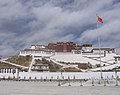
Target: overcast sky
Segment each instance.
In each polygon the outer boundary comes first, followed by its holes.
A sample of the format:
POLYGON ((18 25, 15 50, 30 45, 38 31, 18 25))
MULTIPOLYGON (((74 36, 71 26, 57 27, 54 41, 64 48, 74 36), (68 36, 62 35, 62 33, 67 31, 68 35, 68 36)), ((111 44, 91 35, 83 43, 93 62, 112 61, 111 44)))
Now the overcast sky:
POLYGON ((120 48, 120 0, 0 0, 0 56, 11 56, 17 54, 18 54, 21 49, 29 48, 31 45, 38 44, 46 44, 50 42, 65 41, 71 41, 76 43, 79 44, 89 43, 95 45, 93 46, 98 46, 98 42, 97 40, 98 36, 101 37, 101 46, 104 47, 109 47, 120 48), (99 23, 97 28, 97 22, 96 13, 101 17, 103 18, 104 23, 102 24, 99 23))

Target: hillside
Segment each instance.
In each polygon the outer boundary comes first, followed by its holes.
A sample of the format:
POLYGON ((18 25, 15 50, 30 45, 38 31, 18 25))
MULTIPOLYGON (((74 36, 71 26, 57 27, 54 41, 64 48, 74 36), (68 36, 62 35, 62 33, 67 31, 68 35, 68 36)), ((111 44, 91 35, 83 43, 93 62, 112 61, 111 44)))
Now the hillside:
POLYGON ((14 68, 15 66, 9 64, 3 63, 5 62, 0 62, 0 68, 14 68))
POLYGON ((30 63, 31 63, 32 57, 30 56, 15 56, 8 58, 6 61, 20 65, 24 66, 29 67, 30 63))

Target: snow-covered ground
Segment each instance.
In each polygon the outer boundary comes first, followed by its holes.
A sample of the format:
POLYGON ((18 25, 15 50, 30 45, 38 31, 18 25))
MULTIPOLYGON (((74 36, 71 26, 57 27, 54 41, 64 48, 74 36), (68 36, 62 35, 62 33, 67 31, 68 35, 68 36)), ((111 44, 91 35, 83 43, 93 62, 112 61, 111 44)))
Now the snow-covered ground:
POLYGON ((112 64, 115 62, 115 58, 113 58, 117 55, 114 53, 110 53, 112 54, 106 54, 106 57, 102 57, 101 60, 112 64))
POLYGON ((102 71, 103 70, 111 70, 117 68, 115 69, 120 68, 120 63, 116 63, 118 64, 114 64, 107 66, 101 67, 92 69, 89 70, 94 71, 100 71, 102 67, 102 71))
MULTIPOLYGON (((93 65, 100 64, 100 59, 96 58, 98 59, 94 59, 95 56, 94 54, 94 57, 90 58, 86 56, 84 56, 81 54, 71 54, 65 53, 67 54, 63 53, 58 54, 60 53, 56 53, 55 55, 50 58, 52 58, 56 60, 57 61, 63 62, 78 63, 89 63, 93 65)), ((101 62, 102 66, 103 64, 107 65, 112 64, 115 62, 114 57, 116 54, 114 53, 110 53, 112 54, 107 54, 106 56, 101 58, 101 62)))

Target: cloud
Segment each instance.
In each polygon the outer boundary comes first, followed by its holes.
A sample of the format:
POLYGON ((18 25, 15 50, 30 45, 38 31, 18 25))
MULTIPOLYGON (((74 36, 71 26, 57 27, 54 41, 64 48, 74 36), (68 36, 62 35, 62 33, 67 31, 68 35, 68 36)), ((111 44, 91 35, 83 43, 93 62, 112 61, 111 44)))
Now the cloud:
POLYGON ((89 0, 1 0, 0 7, 0 39, 0 56, 9 56, 17 54, 22 49, 30 47, 30 45, 37 44, 46 44, 50 42, 63 41, 70 41, 77 42, 77 44, 87 43, 91 43, 97 46, 97 38, 100 34, 101 38, 101 44, 105 47, 107 46, 120 48, 119 36, 120 37, 119 29, 120 25, 120 14, 119 12, 120 8, 120 4, 119 0, 92 0, 92 2, 89 0), (103 25, 100 25, 97 29, 96 26, 96 13, 102 17, 104 21, 103 25))

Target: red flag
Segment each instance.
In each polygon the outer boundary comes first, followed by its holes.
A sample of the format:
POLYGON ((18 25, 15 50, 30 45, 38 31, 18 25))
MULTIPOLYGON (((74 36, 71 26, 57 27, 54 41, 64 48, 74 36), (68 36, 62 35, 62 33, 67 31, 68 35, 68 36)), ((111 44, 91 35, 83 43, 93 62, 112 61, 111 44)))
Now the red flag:
POLYGON ((97 16, 98 22, 103 23, 103 19, 101 17, 97 16))

